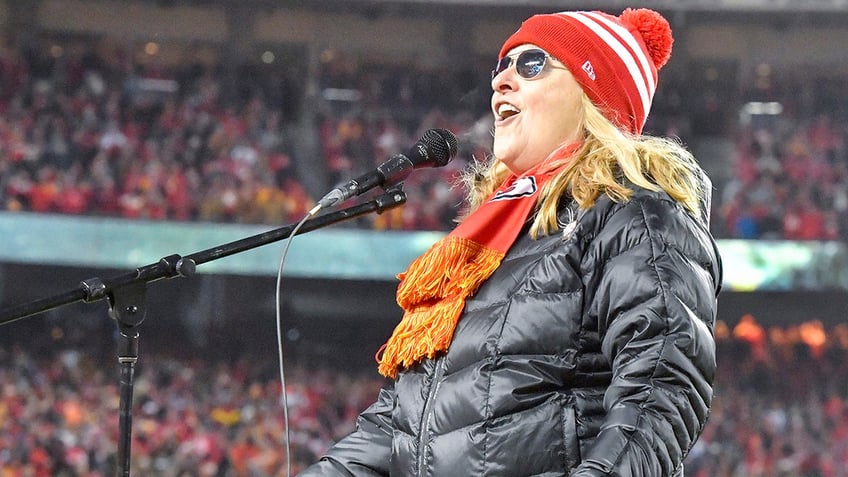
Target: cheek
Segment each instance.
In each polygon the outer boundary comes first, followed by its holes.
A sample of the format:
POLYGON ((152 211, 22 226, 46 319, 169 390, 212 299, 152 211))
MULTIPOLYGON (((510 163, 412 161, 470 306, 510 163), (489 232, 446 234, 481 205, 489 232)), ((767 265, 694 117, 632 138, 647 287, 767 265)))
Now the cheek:
POLYGON ((536 131, 539 135, 545 138, 547 142, 558 142, 572 127, 572 114, 562 107, 551 107, 545 111, 544 118, 537 122, 538 127, 536 131))
POLYGON ((559 125, 559 130, 566 136, 570 136, 574 134, 577 128, 579 121, 579 99, 573 96, 567 96, 556 102, 559 106, 556 110, 552 112, 552 116, 555 117, 555 123, 559 125))

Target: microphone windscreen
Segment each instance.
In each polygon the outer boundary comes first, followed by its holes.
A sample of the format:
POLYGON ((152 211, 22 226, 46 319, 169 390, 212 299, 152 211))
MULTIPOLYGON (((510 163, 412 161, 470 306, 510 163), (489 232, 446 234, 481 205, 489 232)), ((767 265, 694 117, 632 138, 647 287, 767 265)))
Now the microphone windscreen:
POLYGON ((434 128, 426 131, 420 141, 429 152, 430 160, 433 164, 433 167, 442 167, 449 163, 456 155, 458 151, 458 140, 455 134, 446 129, 434 128))

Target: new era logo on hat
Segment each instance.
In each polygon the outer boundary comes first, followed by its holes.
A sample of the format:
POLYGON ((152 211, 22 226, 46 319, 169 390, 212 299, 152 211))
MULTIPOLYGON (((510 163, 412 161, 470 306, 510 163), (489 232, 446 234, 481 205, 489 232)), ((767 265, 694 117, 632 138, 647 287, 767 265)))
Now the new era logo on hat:
POLYGON ((586 62, 582 65, 581 69, 586 72, 590 79, 595 80, 596 76, 590 60, 586 60, 586 62))

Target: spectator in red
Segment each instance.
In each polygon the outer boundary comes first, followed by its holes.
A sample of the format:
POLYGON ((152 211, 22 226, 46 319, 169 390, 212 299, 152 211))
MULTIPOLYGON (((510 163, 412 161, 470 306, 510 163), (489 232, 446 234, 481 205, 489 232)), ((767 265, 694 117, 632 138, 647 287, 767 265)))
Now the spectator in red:
POLYGON ((792 240, 821 240, 825 238, 825 217, 822 211, 813 203, 808 190, 801 190, 794 200, 789 206, 784 217, 783 224, 783 233, 785 238, 792 240))
POLYGON ((80 178, 81 174, 78 166, 71 172, 66 173, 59 181, 59 190, 55 199, 56 209, 59 213, 78 215, 87 213, 91 208, 91 200, 92 192, 91 187, 86 178, 80 178))
POLYGON ((44 213, 55 211, 56 203, 60 188, 59 179, 57 172, 54 168, 48 166, 37 171, 37 180, 31 189, 29 196, 30 207, 32 211, 44 213))

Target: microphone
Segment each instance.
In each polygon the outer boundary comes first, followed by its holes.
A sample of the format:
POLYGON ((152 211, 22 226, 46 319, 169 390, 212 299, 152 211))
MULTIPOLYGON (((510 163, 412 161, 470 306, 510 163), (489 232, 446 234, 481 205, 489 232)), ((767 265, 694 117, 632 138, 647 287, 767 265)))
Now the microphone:
POLYGON ((457 153, 458 147, 457 137, 451 132, 445 129, 428 129, 406 154, 396 154, 373 170, 347 182, 337 187, 325 195, 312 210, 312 214, 323 208, 329 207, 379 186, 387 187, 397 184, 405 180, 413 169, 428 167, 442 167, 449 163, 457 153))

